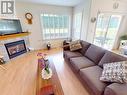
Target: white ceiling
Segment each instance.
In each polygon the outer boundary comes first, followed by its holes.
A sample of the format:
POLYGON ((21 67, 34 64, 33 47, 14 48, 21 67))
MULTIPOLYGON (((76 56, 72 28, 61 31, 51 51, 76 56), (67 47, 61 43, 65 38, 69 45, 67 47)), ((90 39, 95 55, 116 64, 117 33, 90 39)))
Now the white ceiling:
POLYGON ((66 6, 74 6, 82 2, 83 1, 85 0, 16 0, 14 1, 27 2, 33 3, 46 4, 53 5, 66 6))

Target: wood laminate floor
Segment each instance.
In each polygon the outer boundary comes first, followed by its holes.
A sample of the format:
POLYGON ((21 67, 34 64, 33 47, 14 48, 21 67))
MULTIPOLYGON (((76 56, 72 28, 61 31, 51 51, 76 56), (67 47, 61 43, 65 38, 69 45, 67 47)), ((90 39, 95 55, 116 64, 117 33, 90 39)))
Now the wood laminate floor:
POLYGON ((77 77, 74 74, 70 68, 64 61, 63 57, 62 56, 62 49, 60 48, 57 49, 53 49, 48 51, 46 50, 41 50, 34 52, 24 54, 19 57, 16 58, 7 63, 8 64, 2 65, 7 69, 5 70, 1 68, 0 69, 0 95, 36 95, 36 85, 37 67, 37 56, 36 56, 38 52, 42 52, 48 54, 49 57, 53 58, 53 63, 54 61, 55 65, 58 75, 59 78, 65 95, 89 95, 88 93, 79 81, 77 77))
POLYGON ((4 65, 3 66, 7 69, 5 70, 1 68, 0 69, 0 95, 35 95, 36 91, 36 86, 37 66, 36 62, 37 64, 36 56, 34 55, 37 55, 33 52, 34 53, 28 53, 21 55, 21 56, 14 59, 4 65))
POLYGON ((46 53, 50 56, 48 57, 52 57, 57 71, 62 87, 65 95, 89 95, 85 88, 83 86, 75 75, 71 69, 68 65, 69 64, 66 64, 63 58, 63 53, 61 48, 57 48, 59 49, 49 50, 51 51, 46 51, 46 53))

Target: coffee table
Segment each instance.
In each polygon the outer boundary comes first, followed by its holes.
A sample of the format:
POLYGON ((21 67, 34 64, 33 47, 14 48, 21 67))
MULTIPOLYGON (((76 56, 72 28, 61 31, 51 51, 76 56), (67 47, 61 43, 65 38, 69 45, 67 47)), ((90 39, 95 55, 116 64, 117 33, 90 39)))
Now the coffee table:
POLYGON ((38 68, 37 83, 37 95, 64 95, 60 82, 55 68, 53 61, 50 57, 47 62, 49 62, 49 65, 52 70, 53 75, 52 76, 50 79, 46 80, 42 79, 41 73, 42 69, 42 63, 45 62, 41 59, 37 59, 42 61, 38 61, 38 68))

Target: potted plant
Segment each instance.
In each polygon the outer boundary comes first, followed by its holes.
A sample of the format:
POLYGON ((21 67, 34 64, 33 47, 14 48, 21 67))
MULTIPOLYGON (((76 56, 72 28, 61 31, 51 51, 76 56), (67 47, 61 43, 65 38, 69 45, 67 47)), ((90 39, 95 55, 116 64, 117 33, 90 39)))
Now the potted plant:
POLYGON ((121 47, 126 46, 127 46, 127 35, 124 35, 120 37, 120 45, 121 47))
POLYGON ((50 67, 49 68, 49 63, 47 58, 46 55, 48 54, 39 53, 37 55, 39 58, 38 62, 39 61, 42 65, 42 78, 45 79, 50 79, 52 76, 52 71, 50 67))
POLYGON ((120 40, 127 40, 127 35, 124 35, 120 37, 120 40))
POLYGON ((47 62, 45 62, 45 65, 43 69, 42 70, 42 78, 45 79, 50 79, 52 76, 52 71, 50 67, 49 68, 49 63, 47 62))

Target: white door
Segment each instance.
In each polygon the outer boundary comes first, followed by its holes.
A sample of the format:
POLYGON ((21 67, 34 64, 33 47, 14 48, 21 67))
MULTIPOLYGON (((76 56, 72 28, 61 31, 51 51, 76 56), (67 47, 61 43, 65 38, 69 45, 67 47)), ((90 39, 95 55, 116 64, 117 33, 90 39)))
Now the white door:
POLYGON ((107 49, 112 49, 115 41, 115 39, 119 29, 122 17, 122 15, 117 15, 103 14, 99 14, 97 22, 95 35, 94 40, 94 44, 98 45, 99 46, 103 47, 107 49))

